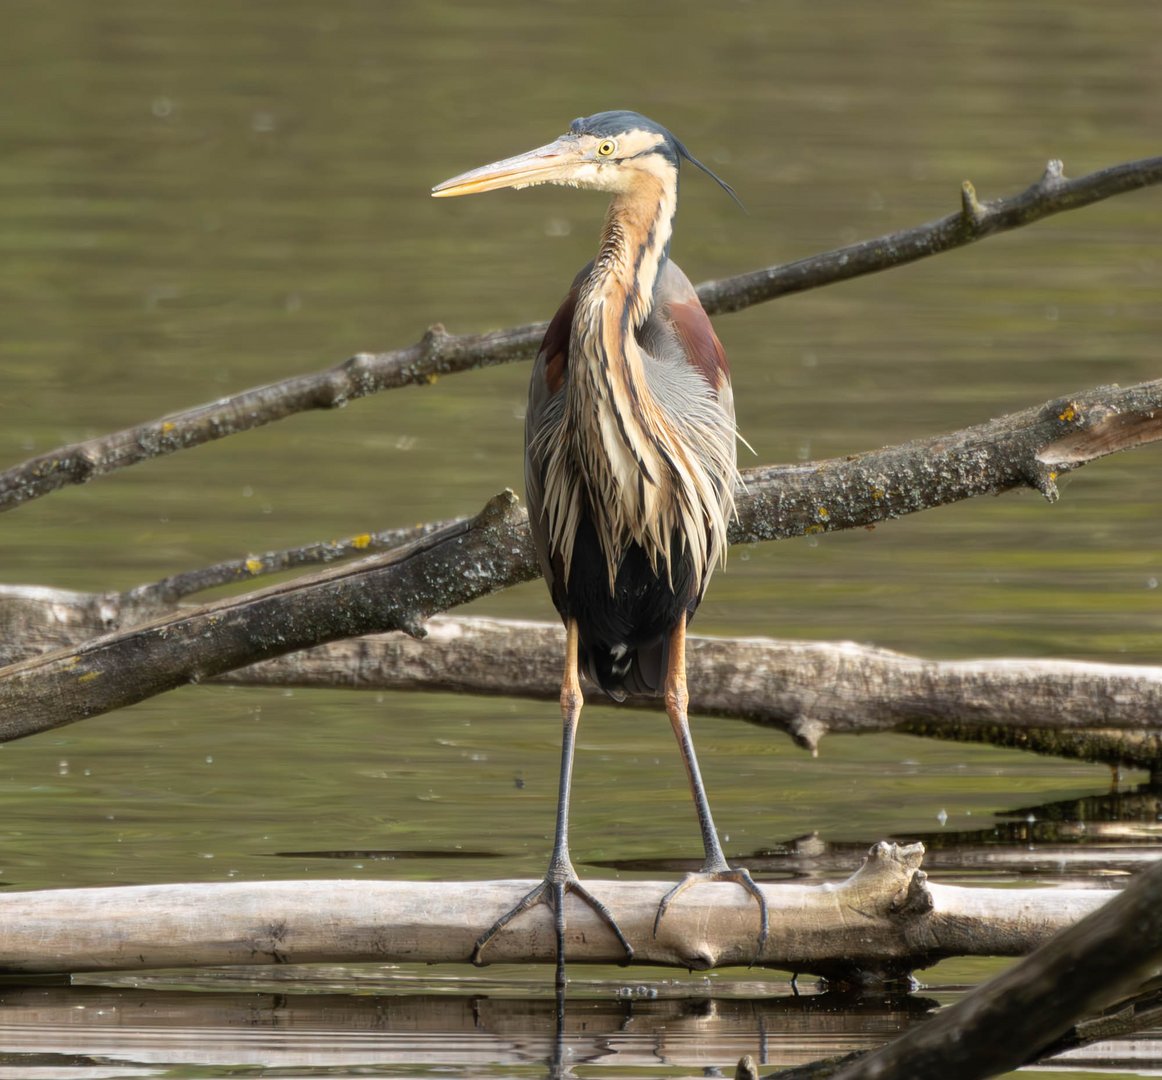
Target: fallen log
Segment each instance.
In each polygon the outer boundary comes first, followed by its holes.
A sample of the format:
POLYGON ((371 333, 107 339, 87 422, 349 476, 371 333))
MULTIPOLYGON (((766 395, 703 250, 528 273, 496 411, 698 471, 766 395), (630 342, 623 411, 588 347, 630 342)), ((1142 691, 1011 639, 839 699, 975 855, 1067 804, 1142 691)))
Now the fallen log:
MULTIPOLYGON (((33 973, 299 963, 466 963, 477 937, 532 886, 528 881, 443 883, 331 880, 158 885, 13 893, 0 896, 0 973, 33 973)), ((708 884, 689 890, 667 914, 655 939, 652 930, 658 901, 673 882, 586 881, 587 886, 609 906, 638 954, 634 962, 696 969, 749 964, 819 975, 848 984, 874 984, 899 978, 953 955, 1022 956, 1102 905, 1114 894, 1103 889, 983 889, 932 884, 919 868, 924 847, 874 844, 860 869, 844 882, 812 886, 791 884, 763 885, 770 909, 770 937, 756 957, 757 907, 743 892, 730 884, 708 884)), ((555 949, 551 913, 544 907, 530 911, 493 940, 488 956, 492 963, 552 962, 555 949)), ((568 911, 568 963, 620 963, 621 947, 589 908, 577 902, 568 911)))

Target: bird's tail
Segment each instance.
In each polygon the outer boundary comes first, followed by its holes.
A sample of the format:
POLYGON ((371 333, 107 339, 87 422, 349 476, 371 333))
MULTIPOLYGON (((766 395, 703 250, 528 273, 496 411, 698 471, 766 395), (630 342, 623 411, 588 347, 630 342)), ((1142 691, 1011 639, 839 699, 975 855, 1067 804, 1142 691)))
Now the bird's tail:
POLYGON ((580 642, 580 664, 589 679, 615 700, 622 701, 628 696, 654 696, 660 693, 663 685, 669 649, 667 634, 632 646, 622 642, 612 646, 603 642, 580 642))

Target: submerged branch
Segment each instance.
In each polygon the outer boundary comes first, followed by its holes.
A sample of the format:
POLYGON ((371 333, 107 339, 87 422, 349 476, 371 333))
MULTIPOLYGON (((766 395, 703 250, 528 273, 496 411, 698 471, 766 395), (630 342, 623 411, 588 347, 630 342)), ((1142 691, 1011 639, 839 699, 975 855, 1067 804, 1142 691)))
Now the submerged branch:
MULTIPOLYGON (((313 881, 159 885, 0 894, 0 972, 67 972, 234 964, 467 962, 477 937, 535 883, 519 881, 459 882, 313 881)), ((1109 901, 1110 892, 1073 889, 983 889, 932 885, 919 869, 922 845, 874 844, 863 866, 845 882, 823 885, 763 885, 771 913, 770 938, 756 960, 757 905, 731 883, 702 885, 683 894, 653 934, 657 904, 672 882, 587 881, 586 885, 608 906, 635 948, 637 962, 698 969, 753 963, 855 984, 870 984, 905 977, 912 971, 953 955, 1022 955, 1109 901)), ((489 947, 493 963, 551 962, 556 952, 552 913, 540 906, 514 922, 489 947)), ((588 906, 569 900, 566 952, 570 963, 619 963, 625 954, 588 906)))
POLYGON ((835 1074, 837 1080, 884 1080, 904 1076, 940 1077, 944 1080, 983 1080, 1022 1067, 1071 1028, 1077 1020, 1137 990, 1162 963, 1162 864, 1156 864, 1129 884, 1124 891, 1076 925, 1064 931, 1032 955, 879 1050, 865 1056, 835 1074))
MULTIPOLYGON (((340 407, 348 402, 387 389, 431 383, 440 375, 532 358, 548 325, 544 322, 478 335, 451 335, 436 324, 415 345, 383 353, 362 353, 320 372, 292 377, 104 436, 58 448, 0 472, 0 511, 130 465, 265 425, 303 411, 340 407)), ((963 186, 961 211, 936 221, 796 261, 704 284, 697 291, 710 314, 731 312, 784 295, 895 267, 1133 190, 1162 182, 1161 157, 1120 164, 1076 179, 1064 178, 1060 162, 1051 162, 1040 180, 1016 196, 980 203, 968 181, 963 186)))

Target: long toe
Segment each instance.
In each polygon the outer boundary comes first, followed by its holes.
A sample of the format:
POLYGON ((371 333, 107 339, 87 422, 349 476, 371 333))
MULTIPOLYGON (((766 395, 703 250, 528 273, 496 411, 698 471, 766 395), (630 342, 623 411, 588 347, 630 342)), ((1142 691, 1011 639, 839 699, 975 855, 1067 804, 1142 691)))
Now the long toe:
POLYGON ((760 912, 760 926, 754 962, 759 959, 767 941, 769 930, 769 913, 767 900, 762 890, 754 881, 747 869, 726 867, 719 869, 703 869, 689 873, 663 896, 656 913, 653 932, 656 937, 662 920, 672 903, 685 891, 695 885, 711 882, 730 882, 738 885, 757 901, 760 912))
POLYGON ((495 936, 511 922, 520 915, 541 903, 547 902, 552 903, 553 882, 544 880, 528 893, 512 908, 495 921, 476 941, 471 957, 471 962, 478 966, 483 965, 482 953, 495 936))
POLYGON ((565 892, 571 892, 591 908, 612 932, 617 939, 625 954, 622 964, 629 964, 634 956, 634 951, 618 924, 606 906, 589 892, 575 877, 565 888, 565 892))
POLYGON ((477 965, 483 964, 482 953, 497 934, 522 914, 541 904, 547 904, 553 912, 557 947, 559 982, 563 971, 565 927, 564 905, 566 896, 571 893, 583 902, 596 914, 615 936, 625 954, 623 963, 629 964, 635 952, 608 908, 582 885, 576 875, 563 876, 552 874, 528 893, 512 908, 501 916, 476 942, 470 960, 477 965))

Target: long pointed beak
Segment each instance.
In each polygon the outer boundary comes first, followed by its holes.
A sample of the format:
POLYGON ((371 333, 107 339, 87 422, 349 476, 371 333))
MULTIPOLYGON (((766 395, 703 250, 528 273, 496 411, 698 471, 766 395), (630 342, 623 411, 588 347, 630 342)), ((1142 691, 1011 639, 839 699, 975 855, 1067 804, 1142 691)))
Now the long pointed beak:
POLYGON ((434 197, 451 197, 478 193, 505 188, 518 188, 565 179, 579 161, 577 142, 573 137, 566 135, 544 146, 464 173, 447 180, 434 187, 431 193, 434 197))

